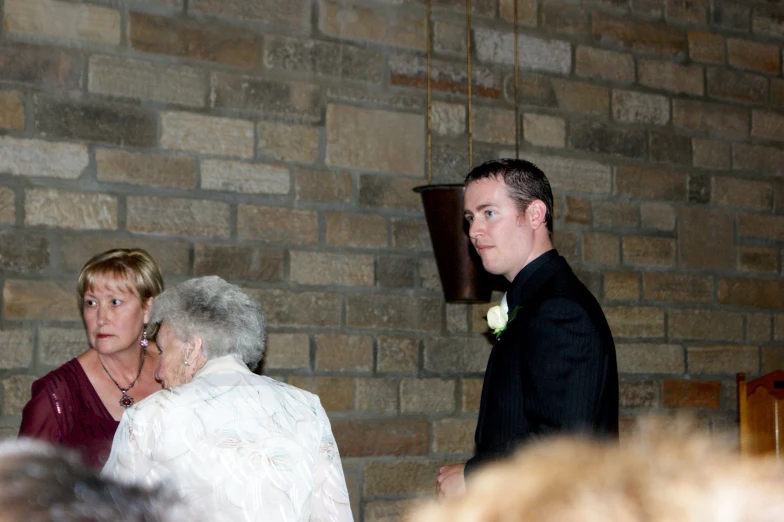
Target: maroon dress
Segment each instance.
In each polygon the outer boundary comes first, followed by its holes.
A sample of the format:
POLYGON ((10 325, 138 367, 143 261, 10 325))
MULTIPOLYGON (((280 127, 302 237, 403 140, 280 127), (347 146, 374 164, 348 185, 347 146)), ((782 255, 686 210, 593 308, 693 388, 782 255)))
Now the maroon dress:
POLYGON ((115 432, 119 424, 108 411, 90 382, 81 365, 75 358, 32 383, 32 398, 23 408, 22 421, 19 433, 19 437, 30 437, 73 448, 79 451, 87 464, 96 468, 101 468, 108 458, 115 432))

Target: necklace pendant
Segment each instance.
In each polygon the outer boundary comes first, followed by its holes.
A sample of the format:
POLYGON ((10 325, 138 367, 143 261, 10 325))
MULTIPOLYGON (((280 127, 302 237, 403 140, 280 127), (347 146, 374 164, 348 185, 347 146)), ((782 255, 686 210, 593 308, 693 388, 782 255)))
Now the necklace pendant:
POLYGON ((120 405, 126 409, 133 405, 135 401, 134 400, 133 398, 129 396, 125 393, 124 392, 119 402, 120 405))

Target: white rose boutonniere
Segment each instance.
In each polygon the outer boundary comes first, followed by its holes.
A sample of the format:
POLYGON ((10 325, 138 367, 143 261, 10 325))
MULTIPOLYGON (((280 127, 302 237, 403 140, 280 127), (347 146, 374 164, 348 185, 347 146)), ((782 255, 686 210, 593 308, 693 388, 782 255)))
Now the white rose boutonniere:
POLYGON ((500 305, 489 308, 486 318, 489 327, 498 340, 507 327, 508 323, 513 320, 520 307, 517 307, 509 314, 506 298, 506 294, 503 295, 500 305))

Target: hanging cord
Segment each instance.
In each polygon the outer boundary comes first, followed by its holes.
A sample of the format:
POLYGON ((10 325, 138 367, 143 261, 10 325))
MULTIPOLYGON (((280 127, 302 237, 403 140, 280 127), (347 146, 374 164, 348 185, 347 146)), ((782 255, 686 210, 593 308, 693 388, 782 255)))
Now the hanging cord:
POLYGON ((432 0, 428 0, 427 5, 426 25, 427 45, 427 117, 426 121, 427 135, 427 155, 428 159, 427 168, 427 177, 428 185, 432 184, 432 124, 431 120, 432 116, 431 93, 431 55, 432 51, 431 24, 431 18, 432 0))
POLYGON ((515 129, 515 159, 519 159, 520 143, 520 129, 519 106, 519 61, 518 38, 518 0, 513 0, 514 4, 514 85, 515 129))
POLYGON ((469 172, 473 169, 473 122, 472 99, 472 71, 471 48, 471 0, 466 0, 466 21, 467 61, 467 70, 468 122, 468 150, 469 172))

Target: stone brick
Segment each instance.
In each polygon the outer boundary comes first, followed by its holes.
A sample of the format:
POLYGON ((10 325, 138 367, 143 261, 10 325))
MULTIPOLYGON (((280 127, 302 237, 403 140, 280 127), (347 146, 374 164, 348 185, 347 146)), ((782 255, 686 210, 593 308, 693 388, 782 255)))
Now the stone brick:
POLYGON ((761 352, 761 373, 766 374, 784 367, 784 350, 780 347, 762 347, 761 352))
POLYGON ((478 412, 480 404, 483 381, 482 379, 462 379, 461 382, 462 393, 461 404, 461 408, 463 412, 478 412))
POLYGON ((358 419, 356 420, 335 420, 331 422, 332 431, 340 451, 341 458, 364 457, 389 455, 397 457, 423 455, 427 454, 430 435, 429 425, 425 420, 402 419, 358 419))
POLYGON ((434 134, 442 136, 460 136, 464 134, 466 130, 466 106, 442 102, 433 102, 431 113, 431 129, 434 134))
POLYGON ((310 2, 303 0, 268 0, 263 3, 249 2, 242 0, 190 0, 188 6, 189 12, 196 12, 211 16, 257 22, 275 25, 282 25, 297 29, 310 29, 311 11, 310 2))
POLYGON ((279 249, 273 249, 242 245, 214 244, 195 244, 194 251, 193 272, 195 276, 217 275, 228 280, 281 281, 283 277, 285 250, 279 249))
MULTIPOLYGON (((521 26, 536 27, 537 23, 537 2, 534 0, 517 0, 517 12, 518 22, 521 26)), ((499 0, 499 14, 502 19, 514 21, 514 0, 499 0)))
POLYGON ((413 188, 422 184, 422 180, 409 178, 380 176, 371 174, 362 174, 359 178, 359 201, 362 206, 389 209, 395 209, 411 211, 419 211, 422 205, 419 194, 414 193, 413 188))
POLYGON ((3 347, 2 353, 0 353, 0 369, 4 369, 27 368, 31 366, 33 357, 33 331, 24 329, 16 329, 12 330, 4 330, 0 331, 0 343, 3 347))
POLYGON ((679 263, 684 267, 692 268, 731 269, 735 267, 735 250, 732 241, 727 240, 735 235, 732 215, 724 211, 694 207, 683 207, 678 210, 679 263))
POLYGON ((458 24, 443 20, 435 20, 433 23, 433 31, 432 35, 433 43, 433 50, 437 53, 447 53, 459 55, 465 55, 466 49, 466 29, 465 24, 458 24))
POLYGON ((424 13, 403 13, 398 10, 382 9, 375 10, 361 6, 342 4, 334 0, 319 0, 319 30, 326 35, 342 39, 366 41, 389 46, 402 47, 424 51, 427 46, 424 13))
POLYGON ((622 409, 641 408, 655 408, 659 406, 659 389, 658 384, 650 381, 640 382, 632 382, 621 380, 619 384, 619 404, 622 409))
POLYGON ((77 43, 93 42, 102 44, 119 45, 121 36, 121 19, 119 10, 88 4, 76 4, 52 0, 7 0, 4 5, 4 24, 6 32, 34 36, 42 36, 77 43))
POLYGON ((780 241, 784 240, 784 217, 780 216, 753 214, 740 214, 738 217, 738 231, 740 236, 751 237, 755 237, 780 241))
MULTIPOLYGON (((0 46, 0 78, 7 81, 24 83, 51 89, 76 90, 82 86, 82 74, 84 67, 84 60, 81 54, 76 51, 64 50, 53 47, 28 44, 15 44, 7 43, 0 46)), ((22 4, 23 0, 17 1, 22 4)))
POLYGON ((327 109, 327 145, 325 163, 330 165, 402 174, 422 175, 424 162, 424 123, 421 115, 376 111, 353 107, 330 104, 327 109), (401 136, 400 129, 408 129, 401 136))
POLYGON ((755 314, 746 314, 746 334, 745 339, 748 341, 767 341, 771 340, 771 333, 772 327, 771 316, 768 314, 759 313, 755 314))
POLYGON ((593 205, 593 223, 598 226, 636 228, 639 224, 639 205, 633 203, 621 201, 596 201, 593 205))
POLYGON ((90 58, 88 73, 88 91, 101 94, 196 107, 205 106, 206 82, 205 73, 191 67, 162 64, 154 62, 100 55, 95 55, 90 58))
POLYGON ((264 39, 264 65, 268 68, 279 68, 328 76, 335 76, 346 79, 380 84, 384 78, 384 59, 380 50, 341 43, 337 43, 272 35, 267 35, 264 39))
POLYGON ((663 387, 662 406, 666 408, 698 408, 702 409, 719 410, 721 403, 721 381, 708 381, 704 382, 673 380, 666 380, 662 382, 663 387))
POLYGON ((784 115, 775 112, 756 110, 752 110, 752 116, 751 135, 753 136, 780 141, 784 141, 784 115))
POLYGON ((321 252, 299 251, 289 250, 290 280, 299 284, 310 285, 372 286, 375 282, 374 273, 374 257, 370 255, 321 252))
POLYGON ((81 316, 73 286, 73 282, 64 282, 51 280, 39 281, 6 280, 3 290, 3 317, 7 320, 31 320, 35 319, 50 321, 81 321, 81 316))
POLYGON ((474 443, 474 436, 477 421, 473 418, 448 418, 439 420, 433 422, 433 436, 432 451, 435 453, 450 453, 473 454, 475 446, 474 443))
POLYGON ((620 245, 619 236, 601 232, 587 232, 583 234, 582 252, 583 250, 583 262, 612 266, 620 264, 620 245))
MULTIPOLYGON (((426 57, 419 55, 395 54, 389 58, 390 84, 425 89, 427 85, 427 75, 428 67, 426 57)), ((459 63, 452 61, 432 60, 430 68, 431 87, 432 91, 442 91, 454 93, 467 93, 468 85, 467 67, 464 62, 459 63)), ((472 68, 472 95, 493 99, 498 99, 501 95, 501 85, 496 72, 488 67, 484 67, 480 64, 475 64, 472 68)), ((536 93, 525 93, 531 96, 542 95, 541 91, 536 93)))
POLYGON ((261 303, 264 308, 268 326, 273 327, 299 327, 303 326, 330 327, 340 326, 341 305, 340 296, 334 293, 305 291, 292 291, 272 289, 245 288, 244 291, 261 303))
POLYGON ((293 376, 288 379, 288 383, 292 385, 318 395, 322 405, 327 412, 340 412, 352 410, 354 403, 354 379, 342 377, 322 377, 300 376, 293 376))
POLYGON ((441 338, 425 339, 424 344, 424 369, 435 374, 454 374, 463 376, 473 373, 482 374, 485 370, 492 346, 486 339, 479 337, 455 337, 451 338, 441 338))
POLYGON ((591 222, 591 200, 587 199, 574 197, 570 196, 566 196, 565 201, 565 207, 566 207, 564 219, 566 224, 589 225, 591 222))
POLYGON ((612 45, 619 48, 646 54, 657 54, 673 58, 685 57, 687 50, 687 38, 685 33, 675 27, 658 25, 626 18, 617 18, 597 13, 593 13, 592 24, 594 41, 603 45, 612 45))
POLYGON ((773 316, 774 322, 774 332, 773 341, 779 341, 784 340, 784 316, 780 314, 776 314, 773 316))
POLYGON ((638 236, 627 236, 622 238, 623 264, 661 266, 674 266, 676 254, 676 245, 675 240, 666 238, 638 236))
POLYGON ((724 341, 740 341, 743 337, 743 318, 742 314, 717 310, 697 309, 671 309, 668 313, 668 335, 670 339, 690 339, 724 341))
POLYGON ((652 373, 665 374, 682 374, 685 370, 685 361, 684 350, 680 345, 668 344, 617 344, 616 349, 619 373, 637 373, 648 374, 652 373))
POLYGON ((49 263, 49 242, 46 236, 20 229, 1 229, 0 234, 0 272, 5 273, 11 272, 26 273, 45 269, 49 263))
POLYGON ((697 167, 715 170, 725 170, 731 168, 731 152, 730 145, 725 142, 714 140, 694 138, 692 141, 692 151, 693 165, 697 167))
POLYGON ((690 274, 682 274, 658 272, 648 272, 643 275, 643 299, 654 301, 683 302, 706 303, 713 301, 713 292, 714 282, 713 277, 690 274))
POLYGON ((617 196, 674 201, 684 201, 686 194, 686 180, 685 176, 677 172, 661 170, 655 170, 632 167, 618 167, 616 171, 614 192, 617 196))
POLYGON ((316 353, 315 362, 315 371, 353 371, 368 372, 372 370, 373 364, 373 342, 372 337, 335 334, 322 334, 315 336, 316 353))
POLYGON ((83 266, 95 253, 114 248, 143 248, 155 259, 163 274, 189 275, 189 243, 174 238, 156 239, 138 237, 120 237, 97 235, 86 236, 82 235, 67 235, 61 238, 62 248, 62 265, 65 270, 75 273, 79 272, 83 266))
POLYGON ((506 145, 510 145, 514 144, 514 139, 515 117, 514 111, 484 107, 478 107, 474 104, 473 109, 473 140, 482 142, 495 143, 506 145))
POLYGON ((758 346, 689 346, 687 350, 689 374, 695 375, 704 374, 734 374, 738 372, 757 373, 760 366, 760 358, 758 346))
POLYGON ((452 380, 429 378, 422 379, 404 378, 400 384, 400 403, 401 413, 447 413, 455 410, 455 391, 456 383, 452 380))
POLYGON ((527 113, 523 115, 523 136, 525 141, 536 146, 558 148, 563 148, 565 144, 566 126, 565 122, 562 118, 540 114, 527 113))
POLYGON ((87 141, 94 141, 134 147, 154 147, 157 142, 157 117, 153 111, 137 107, 99 102, 81 101, 77 98, 52 98, 41 95, 36 97, 36 128, 43 135, 69 138, 87 141))
POLYGON ((436 292, 441 292, 442 288, 436 264, 434 259, 421 259, 419 269, 422 288, 436 292))
POLYGON ((290 174, 287 168, 279 165, 266 165, 232 161, 202 160, 200 169, 201 177, 201 188, 204 189, 256 194, 289 194, 291 186, 290 174))
POLYGON ((63 143, 29 139, 19 139, 8 136, 0 136, 0 171, 16 175, 35 177, 50 177, 64 179, 75 179, 79 178, 89 162, 87 147, 79 144, 63 143))
POLYGON ((689 203, 705 204, 711 201, 711 179, 706 175, 689 175, 688 182, 688 199, 689 203))
POLYGON ((553 236, 553 246, 570 262, 574 262, 576 263, 580 261, 580 239, 575 231, 567 230, 558 230, 553 236))
POLYGON ((660 131, 662 132, 650 131, 649 136, 650 159, 654 162, 688 165, 692 165, 692 142, 690 138, 673 134, 672 131, 660 131))
POLYGON ((642 228, 666 231, 672 231, 675 227, 675 211, 671 204, 659 203, 651 202, 649 203, 642 203, 640 207, 641 223, 642 228))
POLYGON ((470 306, 466 304, 454 303, 446 303, 446 316, 447 332, 459 332, 464 333, 469 331, 468 314, 470 310, 470 306))
POLYGON ((386 248, 388 244, 387 221, 385 217, 376 215, 341 213, 326 213, 326 241, 328 245, 346 246, 362 248, 386 248))
POLYGON ((233 109, 258 112, 267 116, 310 123, 323 122, 323 110, 318 86, 302 82, 280 82, 256 77, 235 75, 223 73, 213 73, 211 77, 210 99, 212 107, 223 109, 233 109))
POLYGON ((589 34, 590 28, 589 10, 583 6, 566 4, 556 1, 550 1, 542 4, 540 12, 541 14, 541 28, 545 30, 572 35, 580 35, 589 34))
POLYGON ((782 169, 784 162, 784 150, 779 148, 761 146, 742 143, 732 143, 732 161, 734 170, 750 170, 781 175, 782 169))
POLYGON ((118 205, 117 198, 103 194, 70 192, 46 188, 36 188, 25 191, 25 226, 32 226, 41 225, 53 227, 90 230, 109 229, 116 229, 118 221, 118 205))
POLYGON ((632 306, 616 306, 603 308, 612 332, 615 338, 659 338, 664 337, 665 333, 664 312, 661 308, 632 306))
POLYGON ((784 16, 780 10, 778 11, 758 9, 754 9, 752 20, 752 30, 755 34, 760 33, 767 36, 775 38, 780 38, 784 37, 784 16))
POLYGON ((306 370, 310 369, 310 348, 308 335, 303 333, 285 333, 271 332, 268 336, 263 362, 265 370, 306 370))
POLYGON ((638 158, 645 156, 647 151, 647 136, 645 132, 637 129, 612 127, 598 122, 587 121, 583 122, 572 122, 570 128, 569 145, 573 148, 598 153, 638 158))
POLYGON ((20 94, 18 91, 0 91, 0 128, 4 129, 19 130, 24 130, 25 112, 24 107, 24 103, 20 94))
POLYGON ((771 104, 780 108, 784 106, 784 80, 773 78, 772 77, 770 86, 771 92, 771 104))
POLYGON ((719 303, 724 305, 743 306, 759 308, 784 308, 784 281, 774 280, 733 278, 723 277, 719 279, 718 291, 719 303))
POLYGON ((419 495, 432 494, 434 477, 437 477, 439 468, 450 463, 445 461, 425 460, 408 460, 399 459, 392 461, 368 461, 364 468, 364 484, 363 495, 368 496, 382 496, 419 495))
POLYGON ((258 156, 267 157, 286 162, 314 163, 318 160, 320 132, 319 128, 300 125, 290 125, 276 122, 262 121, 257 124, 258 146, 258 156))
MULTIPOLYGON (((520 68, 530 70, 541 71, 566 75, 571 71, 571 46, 568 42, 551 39, 544 39, 524 34, 518 34, 518 64, 520 68)), ((490 29, 478 28, 473 30, 474 34, 476 55, 480 62, 508 65, 514 65, 514 35, 510 32, 502 32, 490 29)))
POLYGON ((296 195, 297 199, 331 202, 348 202, 352 200, 354 192, 352 176, 348 173, 316 169, 294 168, 296 195))
POLYGON ((764 76, 736 71, 717 67, 711 67, 706 70, 707 86, 707 96, 725 100, 758 103, 765 103, 768 98, 768 79, 764 76))
POLYGON ((725 44, 724 37, 719 34, 696 31, 690 31, 688 34, 688 40, 689 54, 692 60, 714 63, 724 63, 725 59, 725 44))
POLYGON ((414 298, 410 296, 394 295, 370 294, 366 295, 346 295, 346 325, 352 328, 367 328, 433 332, 441 330, 443 320, 442 303, 441 298, 432 298, 422 297, 414 298))
POLYGON ((196 236, 211 236, 228 237, 230 232, 230 213, 228 204, 215 201, 175 198, 162 198, 150 196, 140 196, 127 198, 127 224, 126 228, 130 231, 155 234, 166 234, 196 236))
POLYGON ((745 272, 753 272, 774 273, 778 272, 779 262, 779 252, 777 248, 749 247, 741 247, 738 247, 738 269, 745 272))
POLYGON ((195 160, 189 157, 160 154, 148 154, 134 153, 122 150, 98 148, 95 152, 97 175, 98 181, 113 183, 126 183, 135 185, 173 187, 186 189, 196 187, 195 160))
POLYGON ((672 118, 674 126, 683 128, 692 131, 700 131, 740 137, 748 135, 749 119, 748 111, 744 108, 692 100, 672 99, 672 118))
POLYGON ((742 3, 716 2, 713 9, 713 24, 720 28, 727 29, 739 32, 748 32, 750 24, 750 7, 742 3))
POLYGON ((621 90, 612 90, 612 106, 613 118, 617 121, 625 123, 638 123, 658 125, 666 125, 669 121, 670 117, 669 106, 669 98, 662 96, 642 93, 633 91, 621 90))
POLYGON ((2 415, 21 415, 23 407, 28 401, 30 397, 30 390, 32 383, 36 377, 29 375, 13 375, 2 380, 2 415))
POLYGON ((766 44, 738 38, 728 38, 726 43, 729 65, 734 67, 757 70, 762 72, 775 74, 780 71, 781 63, 781 59, 779 46, 770 44, 766 44))
MULTIPOLYGON (((405 519, 407 515, 421 506, 424 502, 424 498, 415 499, 395 500, 377 500, 369 501, 364 503, 363 518, 364 522, 398 522, 405 519)), ((356 513, 352 507, 352 513, 356 513)))
POLYGON ((578 45, 575 54, 575 74, 580 77, 588 79, 603 80, 617 83, 628 84, 635 81, 635 67, 634 60, 631 54, 578 45))
POLYGON ((388 413, 396 413, 398 409, 399 383, 397 379, 381 378, 363 378, 357 379, 356 386, 356 409, 365 412, 388 413))
MULTIPOLYGON (((558 105, 553 85, 561 80, 554 77, 550 77, 540 74, 528 73, 521 71, 518 75, 518 98, 520 104, 531 105, 554 108, 558 105)), ((514 102, 514 74, 509 74, 504 77, 504 99, 513 104, 514 102)), ((574 99, 579 98, 579 93, 576 93, 574 99)))
POLYGON ((768 210, 772 209, 773 201, 773 187, 769 182, 757 181, 726 177, 712 177, 712 203, 730 206, 763 210, 768 210))
POLYGON ((656 89, 660 89, 676 93, 692 94, 698 96, 703 95, 703 67, 692 65, 681 65, 670 61, 654 60, 638 60, 638 68, 639 84, 656 89))
POLYGON ((560 110, 578 112, 605 117, 609 114, 610 100, 610 89, 604 87, 582 82, 572 82, 565 80, 554 78, 552 80, 552 87, 556 97, 558 106, 560 110))
POLYGON ((81 328, 41 328, 39 331, 39 342, 40 348, 38 362, 44 366, 51 367, 57 367, 86 351, 89 347, 88 341, 85 330, 81 328))
POLYGON ((697 24, 705 24, 708 20, 708 13, 712 3, 705 1, 700 1, 694 2, 690 0, 666 0, 666 17, 667 21, 682 22, 689 22, 697 24))
POLYGON ((253 158, 254 137, 253 122, 246 120, 208 116, 199 114, 180 112, 163 112, 161 116, 161 147, 165 149, 187 151, 207 154, 253 158))
POLYGON ((418 341, 413 338, 404 338, 378 337, 378 350, 376 360, 376 368, 377 372, 389 372, 412 373, 416 372, 419 366, 419 348, 418 341))
POLYGON ((239 67, 250 67, 256 64, 258 46, 256 38, 251 31, 240 29, 235 26, 224 25, 213 22, 202 22, 191 19, 162 17, 135 12, 130 12, 129 17, 129 39, 131 47, 138 52, 170 55, 179 57, 219 63, 239 67))
POLYGON ((638 301, 640 297, 640 291, 639 274, 636 272, 604 272, 604 298, 607 300, 629 300, 638 301))
POLYGON ((240 237, 245 239, 294 244, 314 245, 318 243, 318 215, 314 211, 247 205, 240 205, 238 209, 237 222, 237 230, 240 237), (269 226, 272 222, 276 226, 269 226))
POLYGON ((407 287, 411 288, 416 286, 417 273, 416 272, 416 258, 410 258, 399 256, 389 256, 383 255, 378 258, 376 265, 376 286, 398 288, 407 287))
POLYGON ((593 161, 535 154, 526 154, 525 159, 537 165, 547 176, 552 188, 555 192, 562 191, 571 191, 595 194, 610 194, 612 185, 612 172, 609 166, 593 161))

